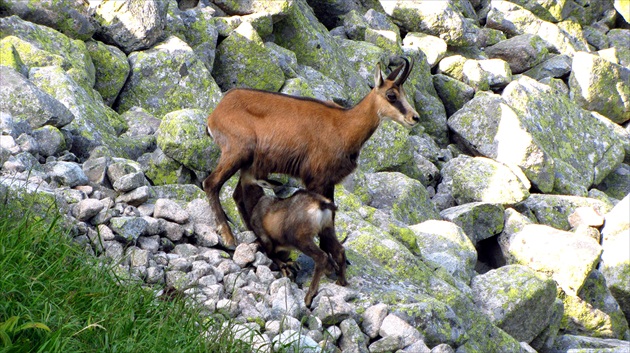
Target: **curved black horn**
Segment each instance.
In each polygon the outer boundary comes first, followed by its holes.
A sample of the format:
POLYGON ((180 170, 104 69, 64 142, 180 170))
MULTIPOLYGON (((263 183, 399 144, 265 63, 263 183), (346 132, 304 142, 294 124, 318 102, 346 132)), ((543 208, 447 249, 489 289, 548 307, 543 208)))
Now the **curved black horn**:
POLYGON ((387 80, 392 81, 396 79, 396 78, 399 74, 401 70, 405 65, 405 62, 397 67, 387 76, 387 80))
POLYGON ((395 81, 395 85, 397 86, 401 86, 407 79, 414 65, 414 60, 415 59, 411 58, 411 62, 405 57, 401 57, 405 62, 404 67, 405 65, 405 68, 399 78, 395 81))

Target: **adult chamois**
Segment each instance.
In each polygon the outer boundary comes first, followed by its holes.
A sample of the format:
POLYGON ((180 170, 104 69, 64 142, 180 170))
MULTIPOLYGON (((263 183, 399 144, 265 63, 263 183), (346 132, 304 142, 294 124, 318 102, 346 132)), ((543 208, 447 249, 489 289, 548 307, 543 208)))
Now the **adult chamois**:
MULTIPOLYGON (((234 248, 235 240, 227 222, 227 217, 220 204, 219 193, 224 183, 239 170, 249 169, 256 179, 265 179, 269 173, 282 173, 301 178, 307 189, 334 201, 334 186, 340 182, 356 168, 358 156, 363 145, 371 136, 383 120, 390 119, 408 128, 415 126, 419 121, 418 113, 407 101, 403 86, 413 67, 413 62, 403 58, 404 62, 383 80, 380 64, 376 67, 374 75, 375 86, 356 106, 348 109, 323 101, 249 89, 233 89, 228 91, 207 120, 208 132, 222 151, 216 169, 202 182, 217 223, 217 230, 227 248, 234 248)), ((244 196, 240 181, 233 195, 246 226, 250 227, 249 218, 243 204, 244 196)))
POLYGON ((285 255, 291 250, 296 249, 313 259, 315 263, 315 268, 312 280, 305 297, 305 304, 310 307, 314 296, 317 292, 322 275, 337 272, 337 284, 347 286, 346 273, 347 262, 345 250, 335 235, 334 224, 334 214, 336 207, 330 200, 319 194, 302 189, 295 192, 292 196, 283 199, 260 193, 260 187, 275 188, 266 180, 256 180, 251 173, 251 169, 241 170, 240 181, 243 192, 249 196, 244 199, 243 205, 249 217, 249 222, 251 229, 257 236, 264 250, 286 276, 288 268, 285 255), (319 237, 319 247, 314 240, 315 236, 319 237))

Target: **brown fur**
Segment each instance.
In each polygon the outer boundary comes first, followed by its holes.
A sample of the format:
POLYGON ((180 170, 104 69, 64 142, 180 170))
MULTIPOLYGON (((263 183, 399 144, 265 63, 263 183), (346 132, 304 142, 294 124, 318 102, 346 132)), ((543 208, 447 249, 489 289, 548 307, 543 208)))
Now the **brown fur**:
MULTIPOLYGON (((256 179, 265 179, 269 173, 283 173, 301 178, 308 190, 323 195, 332 201, 334 196, 334 185, 340 182, 356 168, 360 149, 384 119, 391 119, 407 127, 413 127, 419 120, 417 112, 407 103, 402 85, 414 65, 407 62, 399 67, 384 81, 378 66, 375 75, 375 88, 355 107, 347 109, 322 101, 248 89, 236 89, 229 91, 208 118, 208 130, 221 149, 221 156, 215 170, 202 182, 211 207, 217 219, 218 231, 227 247, 234 248, 235 242, 219 200, 219 193, 223 184, 239 170, 249 169, 256 179), (404 66, 403 74, 397 77, 404 66)), ((245 223, 250 228, 249 217, 244 207, 245 197, 258 197, 258 191, 253 195, 243 195, 241 188, 237 187, 233 196, 245 223)))
POLYGON ((250 217, 249 221, 251 228, 259 239, 267 255, 282 269, 285 260, 284 256, 287 250, 297 249, 315 261, 315 269, 311 283, 305 297, 305 304, 310 307, 313 298, 318 290, 320 280, 323 274, 337 273, 337 284, 347 286, 346 275, 346 257, 344 248, 339 242, 335 234, 333 219, 336 208, 330 200, 318 194, 304 190, 299 190, 289 198, 283 199, 258 193, 259 185, 250 173, 245 172, 241 177, 243 193, 261 195, 258 199, 247 197, 245 204, 245 208, 250 217), (320 242, 319 248, 314 241, 315 236, 319 236, 320 242))

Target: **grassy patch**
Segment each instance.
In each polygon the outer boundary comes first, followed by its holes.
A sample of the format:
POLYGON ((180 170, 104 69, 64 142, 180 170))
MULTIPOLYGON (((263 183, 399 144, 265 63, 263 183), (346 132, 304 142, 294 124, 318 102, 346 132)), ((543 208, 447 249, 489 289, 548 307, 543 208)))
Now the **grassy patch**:
POLYGON ((205 316, 196 308, 179 299, 165 301, 155 298, 154 289, 145 288, 139 283, 120 282, 110 265, 104 265, 74 244, 67 235, 67 231, 59 222, 60 216, 37 217, 23 209, 16 209, 2 201, 0 205, 0 352, 227 352, 252 352, 251 347, 240 341, 236 341, 222 318, 205 316))

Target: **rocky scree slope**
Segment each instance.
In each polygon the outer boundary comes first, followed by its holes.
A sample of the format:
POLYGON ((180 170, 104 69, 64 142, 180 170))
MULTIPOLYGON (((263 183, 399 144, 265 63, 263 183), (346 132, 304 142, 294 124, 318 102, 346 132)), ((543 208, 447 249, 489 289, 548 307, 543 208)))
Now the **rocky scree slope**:
POLYGON ((283 347, 302 352, 495 352, 627 352, 630 347, 630 258, 629 207, 630 32, 627 3, 610 1, 474 0, 445 1, 293 0, 235 2, 224 0, 139 1, 37 2, 6 0, 0 2, 0 49, 1 197, 22 201, 29 193, 37 213, 54 204, 67 217, 75 241, 96 256, 116 264, 122 277, 181 292, 210 313, 219 312, 234 320, 234 333, 266 353, 283 347), (312 260, 298 256, 302 269, 295 284, 272 269, 270 260, 253 245, 255 237, 244 229, 230 196, 235 178, 224 188, 222 198, 241 244, 232 254, 221 247, 200 182, 215 165, 220 152, 205 132, 204 121, 228 88, 247 87, 330 100, 349 107, 368 93, 375 64, 388 68, 400 54, 415 58, 417 65, 405 85, 408 97, 421 115, 421 125, 410 132, 392 123, 384 123, 362 150, 359 169, 336 189, 338 235, 344 242, 350 260, 348 288, 325 281, 310 310, 302 302, 312 271, 312 260))

